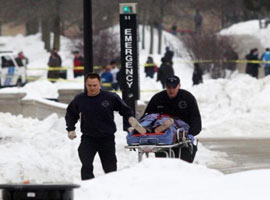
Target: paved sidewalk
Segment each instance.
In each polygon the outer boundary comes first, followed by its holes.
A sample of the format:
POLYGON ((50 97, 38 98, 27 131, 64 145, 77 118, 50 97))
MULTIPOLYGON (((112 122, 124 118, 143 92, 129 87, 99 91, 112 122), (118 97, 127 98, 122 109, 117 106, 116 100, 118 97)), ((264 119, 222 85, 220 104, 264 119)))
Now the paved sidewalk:
POLYGON ((200 139, 200 142, 207 148, 213 151, 227 152, 228 156, 228 160, 233 161, 231 165, 221 165, 217 164, 217 165, 210 167, 217 169, 225 174, 238 172, 255 169, 270 169, 270 138, 250 139, 246 138, 242 139, 236 138, 238 139, 214 139, 200 139))

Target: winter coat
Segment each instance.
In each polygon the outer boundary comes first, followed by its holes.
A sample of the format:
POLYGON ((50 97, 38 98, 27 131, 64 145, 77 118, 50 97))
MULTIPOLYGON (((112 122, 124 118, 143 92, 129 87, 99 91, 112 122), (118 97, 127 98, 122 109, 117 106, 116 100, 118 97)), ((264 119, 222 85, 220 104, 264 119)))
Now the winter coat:
MULTIPOLYGON (((247 63, 246 68, 246 73, 252 76, 253 77, 258 78, 258 69, 260 66, 260 64, 258 63, 247 63)), ((256 55, 251 53, 247 55, 246 54, 246 59, 249 61, 259 61, 258 55, 256 55)))
POLYGON ((147 63, 144 65, 144 69, 146 76, 146 77, 150 77, 153 78, 153 76, 156 70, 157 66, 153 63, 147 63))
POLYGON ((203 76, 202 78, 203 73, 202 69, 199 67, 195 67, 194 71, 193 72, 192 81, 193 79, 193 85, 197 85, 198 84, 203 83, 203 76))
MULTIPOLYGON (((48 66, 51 68, 56 68, 61 67, 62 63, 61 57, 57 54, 56 53, 53 57, 52 54, 49 58, 48 66)), ((49 70, 48 73, 48 78, 51 79, 58 79, 59 77, 59 70, 49 70)))
POLYGON ((174 75, 174 71, 173 67, 169 64, 165 62, 164 63, 163 62, 158 70, 157 79, 157 81, 161 81, 161 82, 164 88, 165 86, 165 82, 167 77, 174 75))
POLYGON ((164 56, 164 61, 167 62, 171 63, 172 65, 173 61, 172 61, 174 54, 174 52, 170 50, 167 50, 164 56))
POLYGON ((128 127, 127 123, 129 117, 134 116, 132 109, 115 93, 110 92, 101 90, 101 92, 96 96, 88 96, 86 92, 80 94, 75 97, 68 106, 65 118, 67 127, 67 131, 75 130, 75 125, 80 117, 81 123, 81 132, 85 135, 97 138, 111 136, 115 133, 116 129, 116 125, 114 121, 114 111, 118 111, 120 115, 124 117, 125 126, 128 127))
MULTIPOLYGON (((77 56, 79 57, 74 57, 73 63, 74 67, 80 67, 84 66, 84 60, 82 56, 77 56)), ((74 70, 74 75, 77 76, 83 75, 84 71, 83 69, 74 69, 73 72, 74 70)))
POLYGON ((102 73, 101 76, 102 88, 105 90, 112 90, 113 75, 112 74, 110 71, 106 71, 102 73))
MULTIPOLYGON (((266 51, 261 57, 262 62, 263 61, 267 61, 270 62, 270 52, 268 51, 266 51)), ((270 67, 270 63, 264 63, 264 67, 270 67)))
POLYGON ((167 114, 173 116, 174 119, 180 119, 187 123, 190 127, 189 132, 189 134, 194 135, 192 136, 198 135, 201 130, 201 118, 197 103, 195 97, 189 92, 185 90, 181 89, 179 89, 177 96, 171 100, 168 96, 166 90, 160 92, 153 96, 147 106, 145 110, 145 112, 143 116, 154 113, 167 114))

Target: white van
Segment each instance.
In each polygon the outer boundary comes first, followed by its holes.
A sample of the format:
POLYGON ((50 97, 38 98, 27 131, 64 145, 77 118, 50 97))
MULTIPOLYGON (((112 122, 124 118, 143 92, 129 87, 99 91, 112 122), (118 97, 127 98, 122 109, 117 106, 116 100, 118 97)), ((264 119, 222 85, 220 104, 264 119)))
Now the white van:
POLYGON ((17 86, 21 86, 25 84, 26 82, 26 66, 20 63, 16 62, 17 54, 14 53, 9 51, 0 51, 0 88, 2 87, 17 86))

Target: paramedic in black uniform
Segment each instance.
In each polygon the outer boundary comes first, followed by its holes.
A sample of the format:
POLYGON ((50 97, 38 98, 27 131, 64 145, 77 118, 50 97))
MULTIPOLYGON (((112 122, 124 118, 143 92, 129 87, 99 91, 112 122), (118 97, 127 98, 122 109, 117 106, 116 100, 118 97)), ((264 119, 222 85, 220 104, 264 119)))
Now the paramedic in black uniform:
POLYGON ((90 73, 86 75, 85 86, 87 91, 80 94, 75 97, 68 106, 67 109, 65 118, 68 132, 68 136, 71 140, 76 138, 75 125, 80 117, 80 119, 82 136, 80 145, 78 149, 79 157, 82 163, 81 174, 81 179, 86 180, 94 178, 93 169, 93 161, 96 153, 98 153, 101 161, 104 172, 107 173, 112 172, 117 170, 117 160, 115 150, 115 138, 114 134, 116 131, 116 125, 114 121, 114 111, 118 111, 124 118, 128 124, 128 117, 134 116, 132 109, 115 93, 101 90, 101 85, 100 76, 95 73, 90 73))
MULTIPOLYGON (((181 88, 180 79, 176 76, 171 76, 167 78, 165 83, 166 89, 154 95, 151 99, 146 108, 143 116, 148 114, 155 113, 167 114, 171 116, 176 119, 180 119, 187 123, 190 127, 188 134, 192 136, 195 136, 199 134, 201 130, 201 118, 197 103, 195 97, 189 92, 181 88)), ((182 148, 181 159, 192 163, 194 159, 197 149, 197 148, 194 144, 192 154, 188 148, 182 148)), ((175 157, 179 157, 179 148, 173 149, 175 153, 175 157)), ((163 157, 166 155, 161 152, 156 153, 156 157, 163 157)))

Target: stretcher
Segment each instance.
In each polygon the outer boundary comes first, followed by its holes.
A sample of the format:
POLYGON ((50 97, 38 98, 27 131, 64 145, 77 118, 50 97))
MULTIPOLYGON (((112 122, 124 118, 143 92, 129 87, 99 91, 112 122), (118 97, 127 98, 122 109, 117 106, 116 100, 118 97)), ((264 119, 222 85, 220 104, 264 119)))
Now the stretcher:
MULTIPOLYGON (((141 162, 143 158, 143 154, 144 155, 148 158, 150 153, 156 153, 160 152, 164 153, 167 158, 175 158, 175 153, 173 149, 178 148, 179 152, 179 159, 181 156, 181 149, 184 147, 188 147, 190 151, 193 151, 193 144, 197 145, 198 141, 199 140, 196 140, 192 141, 187 135, 183 129, 178 129, 176 135, 177 138, 175 143, 168 145, 156 142, 156 144, 145 144, 141 145, 139 141, 136 145, 135 143, 131 145, 125 146, 125 148, 130 150, 134 150, 138 152, 138 162, 141 162)), ((149 140, 156 140, 156 138, 153 138, 149 137, 149 140)))

